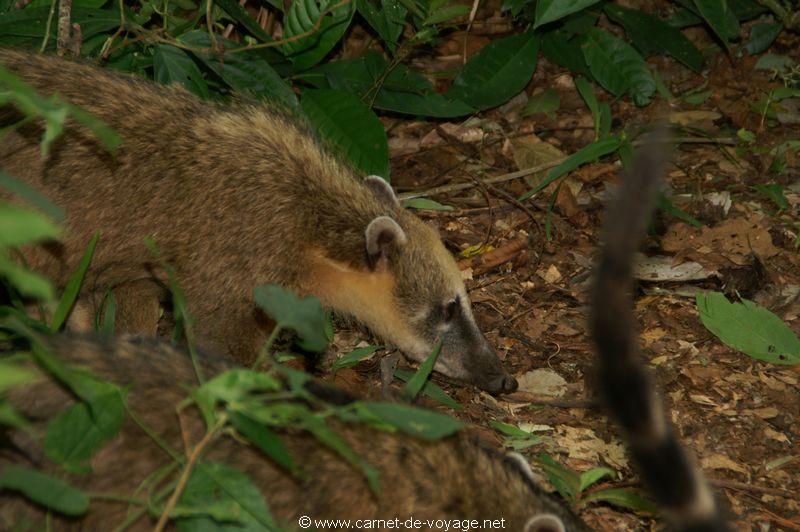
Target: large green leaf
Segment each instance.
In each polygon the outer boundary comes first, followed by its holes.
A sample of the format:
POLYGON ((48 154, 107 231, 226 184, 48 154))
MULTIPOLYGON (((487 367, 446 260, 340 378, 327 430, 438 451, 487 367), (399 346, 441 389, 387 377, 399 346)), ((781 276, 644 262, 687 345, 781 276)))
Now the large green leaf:
POLYGON ((405 7, 397 0, 357 0, 357 7, 358 11, 361 15, 378 34, 392 53, 395 53, 398 39, 402 31, 407 11, 405 7))
POLYGON ((626 8, 616 4, 605 4, 604 10, 611 20, 623 26, 626 32, 637 48, 646 54, 656 52, 667 53, 697 73, 702 69, 703 61, 702 55, 690 40, 678 30, 659 18, 645 12, 626 8))
POLYGON ((536 20, 534 26, 536 28, 543 25, 560 19, 568 15, 581 10, 595 3, 600 0, 538 0, 536 7, 536 20))
POLYGON ((84 402, 77 403, 69 407, 50 421, 44 440, 44 450, 49 459, 72 470, 80 470, 83 463, 88 459, 119 431, 124 419, 124 404, 119 391, 115 390, 94 399, 91 410, 84 402))
POLYGON ((737 17, 734 11, 730 9, 727 0, 693 0, 694 5, 701 16, 725 45, 731 40, 739 37, 741 30, 737 17))
POLYGON ((337 4, 341 4, 341 0, 294 0, 283 19, 284 39, 292 39, 304 35, 296 40, 286 43, 283 47, 285 54, 293 61, 296 71, 302 71, 313 66, 326 56, 341 38, 349 25, 355 11, 355 2, 349 2, 333 9, 337 4))
POLYGON ((358 169, 368 175, 378 175, 388 179, 389 175, 389 160, 388 143, 385 131, 377 116, 352 93, 335 90, 315 89, 304 91, 301 98, 301 106, 305 114, 321 135, 325 139, 358 169))
POLYGON ((199 463, 193 469, 179 501, 180 506, 188 517, 176 519, 179 531, 232 530, 240 532, 275 531, 279 529, 261 493, 246 474, 222 463, 199 463), (226 512, 212 513, 203 510, 211 506, 226 512), (221 521, 214 520, 214 516, 219 517, 221 521))
POLYGON ((749 54, 754 55, 758 54, 766 50, 775 40, 783 29, 783 24, 779 23, 764 23, 760 24, 756 24, 751 28, 749 37, 747 42, 745 48, 749 54))
MULTIPOLYGON (((289 83, 282 79, 269 62, 259 55, 247 52, 229 53, 222 58, 215 54, 198 52, 191 52, 234 90, 243 93, 248 93, 265 100, 274 102, 283 107, 295 110, 299 108, 299 102, 289 83)), ((209 48, 211 43, 206 31, 194 30, 180 37, 181 41, 198 48, 209 48)), ((225 46, 234 46, 233 42, 218 38, 225 46)))
POLYGON ((590 71, 583 54, 582 45, 585 39, 585 35, 573 35, 562 29, 559 29, 547 32, 542 36, 541 47, 542 54, 549 60, 568 69, 574 73, 589 76, 591 75, 590 71))
POLYGON ((317 87, 342 90, 356 94, 364 101, 368 101, 374 108, 419 116, 427 116, 441 118, 457 117, 473 113, 475 109, 461 101, 449 99, 435 91, 433 85, 420 73, 402 64, 392 67, 384 57, 373 51, 368 51, 364 56, 354 59, 334 61, 319 66, 300 76, 317 87))
POLYGON ((89 500, 83 492, 58 479, 49 476, 37 471, 14 465, 5 467, 0 475, 0 488, 20 492, 32 501, 56 512, 72 516, 78 516, 83 514, 88 510, 89 500))
POLYGON ((778 316, 748 300, 742 298, 741 303, 730 303, 723 294, 718 292, 710 292, 696 294, 696 304, 702 323, 725 344, 754 358, 777 364, 800 364, 800 340, 778 316))
POLYGON ((643 106, 649 103, 655 94, 656 90, 656 84, 652 74, 644 60, 638 52, 628 44, 622 40, 601 29, 594 28, 587 35, 583 48, 586 61, 594 78, 607 90, 617 97, 627 92, 637 106, 643 106))
POLYGON ((154 78, 157 82, 166 84, 179 83, 192 92, 204 98, 209 97, 209 90, 196 63, 181 49, 171 45, 159 44, 155 46, 154 61, 154 78))
POLYGON ((532 31, 496 40, 483 48, 466 63, 446 94, 448 98, 463 101, 475 108, 481 110, 501 105, 520 92, 529 83, 536 68, 539 43, 539 38, 532 31))
POLYGON ((277 285, 263 285, 254 289, 254 297, 256 304, 269 314, 276 322, 276 327, 290 328, 298 334, 301 346, 305 349, 311 351, 323 351, 329 342, 324 333, 325 315, 322 305, 316 297, 308 296, 301 299, 289 290, 277 285))

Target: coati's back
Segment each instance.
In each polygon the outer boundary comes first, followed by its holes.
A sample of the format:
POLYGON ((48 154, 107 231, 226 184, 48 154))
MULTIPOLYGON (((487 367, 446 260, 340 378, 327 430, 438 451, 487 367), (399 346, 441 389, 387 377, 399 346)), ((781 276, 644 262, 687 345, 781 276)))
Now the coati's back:
MULTIPOLYGON (((280 434, 302 476, 292 476, 251 445, 246 445, 224 434, 212 443, 202 461, 222 462, 247 474, 265 497, 271 510, 290 529, 294 529, 300 516, 323 519, 449 519, 504 519, 507 530, 525 530, 526 523, 539 516, 538 524, 528 531, 557 531, 560 522, 569 530, 587 530, 572 513, 536 486, 516 460, 506 458, 464 434, 432 442, 352 424, 331 423, 332 427, 345 439, 352 449, 378 470, 382 493, 377 497, 371 492, 363 475, 340 456, 301 431, 285 431, 280 434)), ((90 368, 98 377, 130 388, 125 400, 141 421, 179 453, 184 446, 175 408, 196 382, 188 355, 156 342, 126 337, 104 342, 87 338, 60 336, 51 340, 52 350, 68 363, 90 368)), ((132 494, 148 474, 172 462, 169 456, 138 426, 127 418, 119 434, 91 459, 91 473, 69 476, 70 483, 94 493, 132 494)), ((47 377, 40 382, 15 389, 9 400, 35 422, 33 434, 42 431, 47 420, 74 402, 73 398, 47 377)), ((20 430, 9 433, 12 447, 0 445, 0 469, 11 462, 63 474, 47 464, 38 442, 31 441, 29 433, 20 430)), ((93 499, 89 514, 72 523, 77 530, 108 530, 126 520, 129 505, 93 499)), ((22 518, 43 519, 43 512, 23 503, 20 496, 0 490, 0 529, 8 529, 22 518)), ((206 432, 199 413, 188 409, 184 419, 191 442, 196 444, 206 432)), ((206 375, 213 375, 231 367, 228 362, 200 353, 206 375)), ((135 530, 152 530, 153 522, 147 516, 137 521, 135 530)), ((341 403, 341 392, 315 387, 318 397, 329 393, 341 403)))

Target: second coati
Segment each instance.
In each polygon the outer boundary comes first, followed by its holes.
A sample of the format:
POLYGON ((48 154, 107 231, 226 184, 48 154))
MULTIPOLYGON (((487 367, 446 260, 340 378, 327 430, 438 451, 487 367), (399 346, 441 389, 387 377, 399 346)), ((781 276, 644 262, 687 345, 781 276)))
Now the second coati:
MULTIPOLYGON (((159 292, 165 278, 143 241, 152 236, 167 262, 174 266, 195 320, 199 345, 220 353, 229 353, 244 364, 253 361, 266 336, 266 320, 253 303, 253 288, 268 283, 281 284, 304 294, 312 294, 339 313, 349 315, 417 361, 425 360, 441 337, 443 344, 434 369, 445 375, 497 394, 515 391, 518 383, 506 370, 476 324, 460 272, 435 231, 401 206, 389 185, 380 177, 361 178, 352 168, 326 150, 299 121, 262 105, 225 106, 201 100, 181 88, 160 86, 143 80, 45 55, 0 49, 0 64, 44 95, 55 94, 101 118, 122 137, 122 143, 113 157, 89 131, 70 120, 45 159, 40 156, 41 124, 29 123, 9 129, 0 140, 0 170, 25 181, 66 210, 66 235, 59 241, 23 251, 30 266, 63 284, 74 269, 93 233, 101 234, 88 274, 84 296, 116 291, 119 332, 156 332, 159 313, 159 292)), ((0 127, 11 126, 23 116, 11 106, 0 107, 0 127)))
MULTIPOLYGON (((385 529, 355 525, 356 520, 400 519, 400 524, 410 518, 422 521, 448 520, 453 528, 452 521, 496 521, 495 527, 507 530, 533 532, 589 531, 563 504, 543 491, 533 480, 528 464, 517 455, 505 456, 465 433, 434 442, 354 424, 328 423, 379 475, 381 495, 373 494, 363 474, 308 433, 300 430, 281 432, 281 438, 301 474, 293 475, 254 447, 225 434, 212 441, 200 463, 222 463, 246 474, 264 497, 281 530, 301 530, 297 521, 305 515, 313 520, 350 520, 350 526, 310 527, 318 530, 385 529)), ((127 388, 126 402, 139 421, 135 423, 127 416, 119 434, 90 459, 91 472, 68 476, 69 483, 88 492, 144 500, 148 493, 139 489, 147 476, 173 460, 141 427, 146 427, 179 454, 183 448, 183 432, 194 445, 207 433, 199 411, 187 409, 180 425, 174 409, 187 396, 187 387, 197 383, 188 355, 154 340, 128 336, 104 342, 89 338, 62 336, 51 339, 51 350, 73 366, 90 368, 96 376, 127 388)), ((46 421, 74 402, 74 398, 51 379, 44 376, 39 382, 14 389, 8 399, 35 423, 27 430, 13 430, 0 441, 0 473, 9 465, 32 467, 63 477, 63 469, 48 463, 38 442, 32 441, 31 434, 44 433, 46 421)), ((51 529, 95 531, 116 529, 132 512, 127 502, 100 495, 92 500, 88 513, 72 520, 52 513, 51 529)), ((34 529, 44 529, 45 513, 12 491, 0 489, 0 530, 11 530, 26 522, 34 529)), ((234 366, 230 361, 201 353, 205 375, 214 375, 234 366)), ((128 530, 152 530, 159 513, 143 512, 128 530)), ((350 400, 340 392, 320 388, 315 393, 330 393, 337 403, 350 400)), ((422 524, 425 531, 438 528, 422 524)))
MULTIPOLYGON (((359 472, 311 438, 300 434, 287 434, 287 445, 308 476, 305 483, 285 472, 253 448, 225 436, 215 442, 203 459, 225 462, 247 472, 268 501, 275 514, 291 527, 301 515, 317 519, 389 519, 414 515, 422 519, 504 519, 503 529, 528 532, 586 531, 586 525, 537 487, 519 458, 502 457, 462 433, 433 443, 353 425, 337 426, 348 443, 380 472, 382 485, 392 488, 376 498, 359 472)), ((600 380, 612 412, 622 421, 633 455, 655 498, 670 513, 674 529, 689 532, 716 532, 727 530, 704 479, 674 435, 658 403, 658 397, 637 357, 630 297, 631 263, 648 217, 659 170, 658 146, 645 149, 623 181, 619 196, 608 212, 604 246, 597 270, 592 305, 591 333, 599 352, 600 380)), ((144 423, 175 448, 181 448, 181 431, 174 417, 174 406, 187 394, 181 383, 192 383, 194 376, 188 356, 156 342, 121 338, 106 344, 79 338, 55 337, 50 344, 66 361, 91 368, 96 375, 129 388, 128 402, 144 423)), ((138 487, 142 479, 170 459, 138 425, 128 420, 119 435, 91 461, 92 473, 74 477, 75 484, 95 492, 126 493, 138 487)), ((73 400, 50 379, 15 389, 9 399, 24 413, 37 420, 38 427, 73 400)), ((127 516, 127 504, 98 497, 88 516, 62 524, 80 530, 104 529, 127 516)), ((11 430, 6 439, 14 446, 0 447, 0 466, 23 463, 39 467, 44 460, 25 430, 11 430)), ((0 526, 7 526, 21 519, 44 519, 44 512, 28 505, 12 493, 0 490, 0 526)), ((223 371, 231 364, 205 355, 206 374, 223 371)), ((195 443, 205 431, 199 415, 185 426, 195 443)), ((135 528, 146 529, 152 523, 143 515, 135 528)))

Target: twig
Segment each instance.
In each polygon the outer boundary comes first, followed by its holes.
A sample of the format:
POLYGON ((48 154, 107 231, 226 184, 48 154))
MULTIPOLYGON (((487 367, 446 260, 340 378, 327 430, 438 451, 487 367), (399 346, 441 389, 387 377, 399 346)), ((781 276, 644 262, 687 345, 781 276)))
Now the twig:
POLYGON ((518 238, 505 245, 476 257, 459 261, 458 265, 460 269, 472 268, 474 275, 479 275, 514 259, 521 252, 528 247, 528 238, 518 238))
POLYGON ((206 0, 206 23, 212 50, 212 54, 218 50, 218 46, 217 42, 216 37, 213 30, 213 0, 206 0))
POLYGON ((52 0, 50 9, 48 17, 45 28, 45 32, 42 44, 39 51, 44 52, 46 49, 46 47, 49 40, 50 32, 53 18, 55 13, 56 7, 58 0, 52 0))
POLYGON ((175 489, 167 502, 153 532, 163 532, 172 510, 175 506, 182 493, 185 488, 193 468, 199 458, 204 450, 227 422, 227 415, 222 413, 214 426, 210 429, 199 443, 194 448, 188 457, 187 462, 182 472, 175 489))
POLYGON ((467 60, 468 37, 474 21, 478 8, 480 0, 474 0, 469 16, 467 26, 464 33, 463 50, 463 64, 466 64, 467 60))
POLYGON ((767 494, 787 498, 792 497, 787 491, 763 486, 754 485, 746 483, 724 479, 712 479, 708 479, 711 485, 716 487, 733 489, 767 494))

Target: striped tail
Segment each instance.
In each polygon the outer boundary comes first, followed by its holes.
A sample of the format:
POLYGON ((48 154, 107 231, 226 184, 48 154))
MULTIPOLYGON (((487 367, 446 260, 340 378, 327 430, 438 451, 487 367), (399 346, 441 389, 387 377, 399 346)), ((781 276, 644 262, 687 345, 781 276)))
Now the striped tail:
POLYGON ((626 432, 630 451, 651 494, 665 511, 674 529, 684 531, 722 531, 728 528, 718 511, 713 494, 691 455, 681 445, 665 414, 661 401, 648 372, 641 361, 635 333, 632 296, 632 272, 634 255, 642 241, 653 209, 668 148, 665 133, 659 132, 637 151, 632 168, 625 172, 617 195, 608 208, 604 229, 604 244, 596 271, 591 304, 590 330, 599 355, 599 384, 609 408, 626 432))

